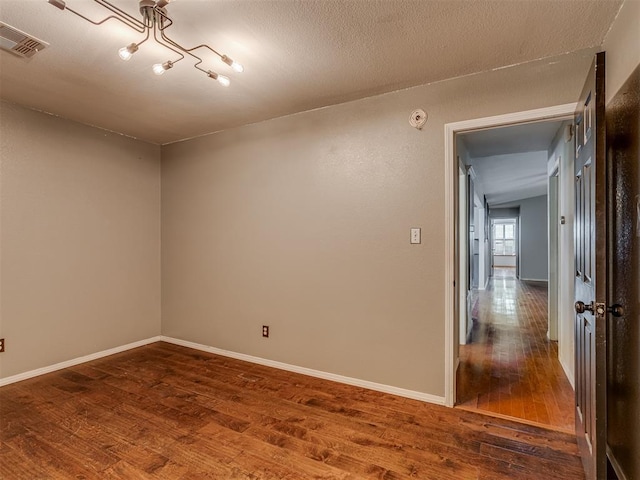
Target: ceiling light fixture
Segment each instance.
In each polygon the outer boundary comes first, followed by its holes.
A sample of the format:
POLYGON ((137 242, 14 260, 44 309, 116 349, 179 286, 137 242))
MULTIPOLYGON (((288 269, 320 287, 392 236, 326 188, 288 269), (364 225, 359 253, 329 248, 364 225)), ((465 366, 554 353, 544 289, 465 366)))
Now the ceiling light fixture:
POLYGON ((127 61, 131 58, 134 53, 138 50, 138 48, 137 44, 133 43, 129 45, 121 48, 118 53, 121 59, 127 61))
POLYGON ((202 44, 191 48, 184 47, 167 36, 165 30, 173 24, 167 13, 166 7, 171 0, 139 0, 139 6, 142 20, 136 18, 106 0, 92 0, 96 3, 110 11, 111 15, 99 21, 92 20, 68 7, 64 0, 48 0, 49 3, 62 10, 66 10, 95 25, 100 25, 111 19, 119 21, 136 32, 146 35, 139 43, 132 43, 119 49, 118 54, 122 60, 129 60, 138 50, 140 46, 150 38, 152 33, 155 41, 159 44, 178 55, 177 59, 155 64, 152 69, 156 75, 161 75, 167 70, 171 69, 174 64, 188 56, 196 60, 193 66, 224 86, 228 86, 230 82, 229 78, 213 71, 204 69, 200 66, 203 62, 202 57, 193 53, 200 49, 208 49, 216 55, 227 65, 237 72, 243 72, 244 67, 226 55, 221 54, 206 44, 202 44))
POLYGON ((169 61, 166 62, 161 64, 160 63, 156 64, 154 64, 152 68, 153 72, 157 75, 161 75, 167 70, 168 70, 173 67, 173 62, 169 61))
POLYGON ((229 86, 230 82, 229 78, 225 76, 221 75, 218 74, 212 71, 208 71, 207 73, 209 77, 213 79, 218 81, 221 85, 225 86, 229 86))

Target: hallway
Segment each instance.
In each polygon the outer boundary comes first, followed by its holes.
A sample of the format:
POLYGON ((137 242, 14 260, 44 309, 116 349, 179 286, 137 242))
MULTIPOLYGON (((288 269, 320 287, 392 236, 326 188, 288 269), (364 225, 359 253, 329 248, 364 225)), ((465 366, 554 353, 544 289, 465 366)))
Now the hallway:
POLYGON ((545 425, 555 429, 574 432, 574 392, 563 371, 558 359, 558 344, 547 339, 547 283, 522 282, 515 278, 515 268, 496 268, 487 290, 477 292, 477 299, 472 312, 474 323, 471 334, 471 342, 460 346, 460 364, 457 383, 458 407, 518 418, 528 422, 545 425))

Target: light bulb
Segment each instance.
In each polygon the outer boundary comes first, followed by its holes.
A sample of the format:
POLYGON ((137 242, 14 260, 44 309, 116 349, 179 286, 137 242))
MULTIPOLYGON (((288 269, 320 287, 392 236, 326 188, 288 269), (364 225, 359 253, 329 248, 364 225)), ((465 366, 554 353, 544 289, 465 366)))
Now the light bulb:
POLYGON ((226 55, 223 55, 221 58, 222 61, 228 65, 234 70, 237 72, 242 72, 244 71, 244 67, 240 64, 236 62, 232 59, 226 55))
POLYGON ((123 48, 119 49, 119 55, 122 60, 126 60, 125 61, 130 59, 132 55, 127 49, 126 47, 121 47, 123 48))
POLYGON ((173 62, 169 61, 166 62, 162 64, 158 63, 159 64, 154 64, 152 68, 153 72, 157 75, 161 75, 167 70, 173 67, 173 62))
POLYGON ((225 86, 225 87, 230 85, 230 81, 228 77, 222 75, 218 75, 217 79, 216 79, 221 85, 225 86))
POLYGON ((212 71, 207 71, 207 75, 211 78, 218 81, 221 85, 225 86, 229 86, 230 85, 230 81, 228 77, 221 75, 218 74, 212 71))
POLYGON ((138 46, 134 43, 131 43, 131 44, 125 47, 120 48, 118 52, 119 55, 121 59, 126 61, 130 59, 133 54, 138 50, 138 46))

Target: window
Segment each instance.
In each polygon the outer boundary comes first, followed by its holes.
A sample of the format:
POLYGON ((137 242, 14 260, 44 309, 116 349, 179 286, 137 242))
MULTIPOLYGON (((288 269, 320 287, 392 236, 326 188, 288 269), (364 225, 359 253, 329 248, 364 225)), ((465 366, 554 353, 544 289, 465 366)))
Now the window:
POLYGON ((495 223, 493 229, 493 249, 494 255, 515 255, 515 224, 511 223, 495 223))

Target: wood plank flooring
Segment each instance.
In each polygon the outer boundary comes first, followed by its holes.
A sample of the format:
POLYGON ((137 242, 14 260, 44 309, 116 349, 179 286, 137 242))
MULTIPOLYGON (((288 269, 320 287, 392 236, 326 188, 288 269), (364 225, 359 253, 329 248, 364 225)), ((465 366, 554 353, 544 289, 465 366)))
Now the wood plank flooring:
POLYGON ((252 364, 160 342, 0 388, 0 478, 16 480, 53 479, 257 479, 505 479, 537 480, 541 478, 583 479, 582 468, 573 436, 460 410, 448 408, 252 364))
POLYGON ((566 377, 558 359, 558 344, 547 339, 547 284, 539 282, 523 282, 516 279, 514 269, 496 269, 487 291, 479 291, 471 342, 460 347, 460 366, 458 376, 458 404, 463 407, 517 418, 569 432, 574 432, 574 392, 566 377))

